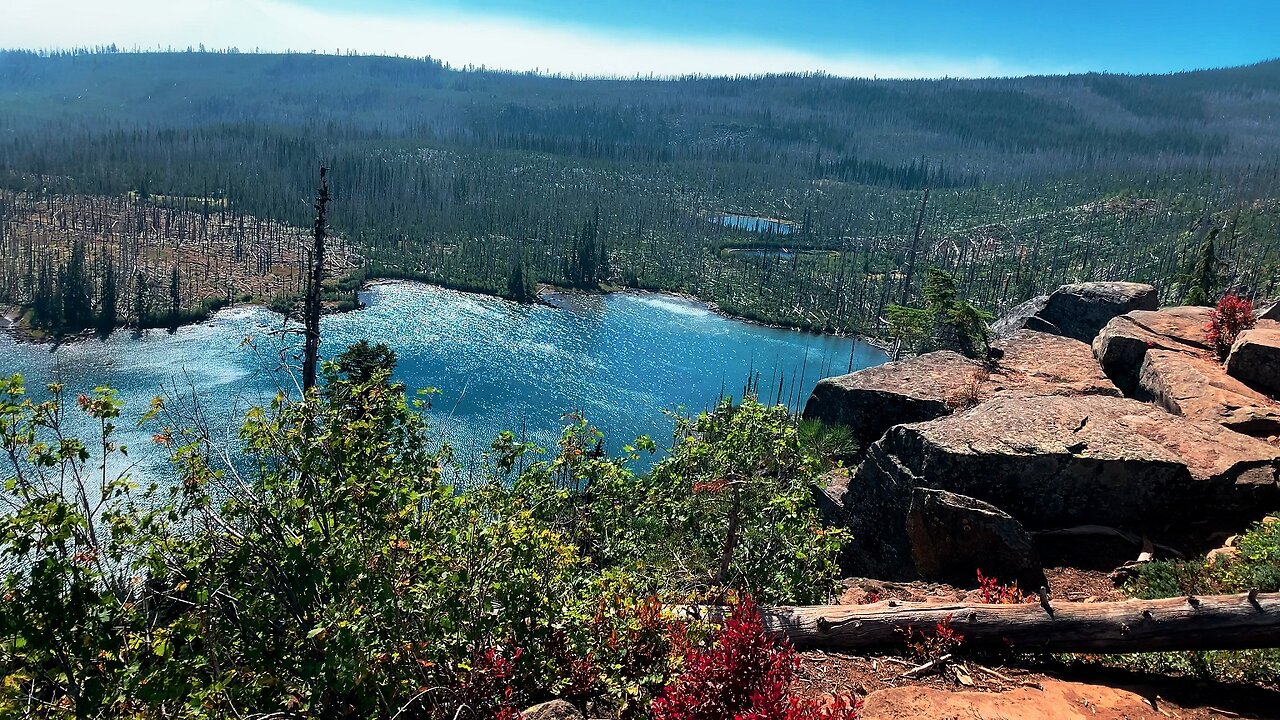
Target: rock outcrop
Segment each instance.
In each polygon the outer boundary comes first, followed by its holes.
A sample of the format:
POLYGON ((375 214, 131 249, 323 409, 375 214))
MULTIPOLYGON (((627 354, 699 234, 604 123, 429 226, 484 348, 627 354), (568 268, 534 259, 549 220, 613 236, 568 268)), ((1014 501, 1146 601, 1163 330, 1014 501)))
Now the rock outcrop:
POLYGON ((847 426, 860 448, 865 449, 892 426, 937 418, 949 413, 948 400, 957 396, 983 366, 955 352, 941 351, 918 356, 819 381, 805 405, 803 415, 805 419, 815 419, 827 424, 847 426))
POLYGON ((1257 319, 1261 320, 1280 321, 1280 302, 1276 302, 1257 313, 1257 319))
POLYGON ((806 404, 804 417, 849 427, 860 448, 866 449, 892 426, 935 419, 994 396, 1012 393, 1054 395, 1120 395, 1118 388, 1102 373, 1086 344, 1070 338, 1022 329, 996 345, 1004 355, 994 367, 949 351, 934 352, 820 381, 806 404))
POLYGON ((915 487, 945 490, 985 501, 1012 515, 1032 531, 1084 524, 1101 524, 1159 534, 1189 534, 1195 526, 1223 527, 1247 521, 1261 507, 1276 506, 1280 449, 1216 425, 1174 416, 1156 407, 1132 400, 1101 396, 998 397, 969 410, 932 421, 894 427, 875 443, 851 480, 844 502, 859 548, 847 556, 862 559, 865 572, 901 575, 912 570, 906 515, 915 487))
POLYGON ((1280 394, 1280 328, 1270 321, 1264 325, 1261 321, 1258 327, 1240 333, 1229 354, 1226 363, 1226 370, 1232 376, 1258 389, 1271 394, 1280 394))
POLYGON ((992 329, 998 337, 1008 337, 1022 328, 1062 335, 1089 343, 1113 317, 1137 310, 1155 310, 1158 306, 1158 297, 1154 287, 1145 284, 1121 282, 1088 282, 1063 286, 1051 294, 1035 298, 1016 307, 993 325, 992 329))
POLYGON ((1120 388, 1130 394, 1135 390, 1146 354, 1149 349, 1160 349, 1196 353, 1207 353, 1210 349, 1204 338, 1203 328, 1209 319, 1209 308, 1187 306, 1155 311, 1137 311, 1116 317, 1109 321, 1092 341, 1093 353, 1105 373, 1120 388))
POLYGON ((1037 589, 1046 583, 1033 538, 1013 517, 989 504, 966 496, 916 486, 912 491, 906 526, 914 568, 919 575, 961 586, 973 583, 977 569, 991 576, 1017 582, 1022 588, 1037 589))
POLYGON ((1140 399, 1152 401, 1171 413, 1198 420, 1218 423, 1234 431, 1258 437, 1280 436, 1280 404, 1229 375, 1220 364, 1201 356, 1161 349, 1147 350, 1141 369, 1136 395, 1140 399))

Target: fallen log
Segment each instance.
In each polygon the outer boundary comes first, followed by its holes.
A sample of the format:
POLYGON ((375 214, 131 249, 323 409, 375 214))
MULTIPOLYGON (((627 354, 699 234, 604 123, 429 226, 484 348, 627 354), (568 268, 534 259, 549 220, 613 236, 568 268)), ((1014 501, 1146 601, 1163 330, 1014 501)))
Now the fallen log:
POLYGON ((769 607, 761 610, 767 629, 785 636, 800 647, 852 650, 903 647, 909 628, 927 633, 949 619, 951 629, 963 636, 963 647, 1031 652, 1083 652, 1124 653, 1193 650, 1224 650, 1280 647, 1280 593, 1247 594, 1091 603, 1065 602, 1030 603, 1016 605, 907 603, 892 601, 856 606, 821 606, 769 607))

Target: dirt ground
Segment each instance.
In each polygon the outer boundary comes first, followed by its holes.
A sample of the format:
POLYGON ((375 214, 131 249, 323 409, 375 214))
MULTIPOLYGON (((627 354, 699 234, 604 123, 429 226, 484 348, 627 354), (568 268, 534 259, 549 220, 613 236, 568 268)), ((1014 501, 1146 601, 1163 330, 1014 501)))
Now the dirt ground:
MULTIPOLYGON (((991 720, 1029 718, 1040 720, 1126 720, 1174 718, 1197 720, 1213 718, 1280 718, 1280 688, 1210 682, 1194 678, 1139 674, 1114 668, 1070 665, 1052 658, 1020 657, 968 657, 916 672, 923 660, 902 654, 855 655, 810 650, 801 652, 802 661, 795 686, 803 695, 815 697, 852 693, 863 700, 863 720, 905 720, 909 718, 948 720, 991 720)), ((840 603, 861 604, 890 599, 914 602, 979 601, 981 592, 937 583, 898 583, 867 579, 848 579, 840 603)), ((1101 602, 1127 599, 1103 571, 1056 566, 1045 571, 1053 597, 1076 602, 1101 602)))

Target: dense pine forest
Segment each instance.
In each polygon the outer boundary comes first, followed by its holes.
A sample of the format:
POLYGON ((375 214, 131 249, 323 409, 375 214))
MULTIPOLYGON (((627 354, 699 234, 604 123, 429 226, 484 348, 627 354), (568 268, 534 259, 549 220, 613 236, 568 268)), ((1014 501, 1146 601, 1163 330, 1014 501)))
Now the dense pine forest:
POLYGON ((744 317, 813 329, 881 335, 886 304, 919 304, 926 268, 938 267, 955 276, 960 294, 991 312, 1068 281, 1121 278, 1156 283, 1167 300, 1182 299, 1199 245, 1215 229, 1222 285, 1273 296, 1280 281, 1280 60, 1237 68, 1153 76, 1086 75, 983 80, 860 80, 811 75, 717 78, 581 79, 451 68, 430 59, 223 52, 123 53, 105 49, 64 53, 0 52, 0 303, 60 306, 62 325, 103 324, 107 298, 118 321, 157 324, 194 307, 248 296, 286 306, 305 258, 294 244, 311 219, 317 163, 330 165, 334 196, 331 223, 346 253, 330 287, 340 293, 366 277, 407 277, 527 300, 533 281, 573 287, 638 287, 691 293, 744 317), (70 311, 60 288, 74 284, 70 311))

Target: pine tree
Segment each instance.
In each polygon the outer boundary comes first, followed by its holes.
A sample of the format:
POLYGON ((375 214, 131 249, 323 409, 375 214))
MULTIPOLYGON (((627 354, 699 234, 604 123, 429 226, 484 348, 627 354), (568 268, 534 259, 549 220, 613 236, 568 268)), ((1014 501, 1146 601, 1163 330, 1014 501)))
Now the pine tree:
POLYGON ((79 330, 90 326, 92 322, 92 311, 89 295, 88 278, 85 259, 85 249, 82 243, 77 242, 73 246, 69 260, 60 273, 59 292, 62 308, 62 325, 71 330, 79 330))
POLYGON ((180 279, 176 263, 171 270, 169 289, 170 296, 169 325, 172 330, 178 326, 181 306, 180 287, 180 279))
POLYGON ((1194 266, 1191 273, 1191 284, 1183 300, 1184 305, 1209 306, 1214 304, 1219 282, 1219 263, 1216 257, 1215 241, 1219 231, 1218 228, 1213 228, 1208 234, 1198 249, 1194 266))
POLYGON ((100 293, 99 308, 96 325, 99 333, 104 336, 110 333, 115 327, 118 321, 117 306, 117 291, 114 268, 112 261, 108 259, 104 272, 100 293))
POLYGON ((529 303, 537 298, 536 286, 526 267, 523 260, 515 260, 512 264, 512 269, 508 279, 507 296, 511 300, 522 303, 529 303))
POLYGON ((147 294, 148 282, 144 273, 140 271, 136 274, 135 283, 134 312, 138 329, 144 326, 147 316, 147 294))

